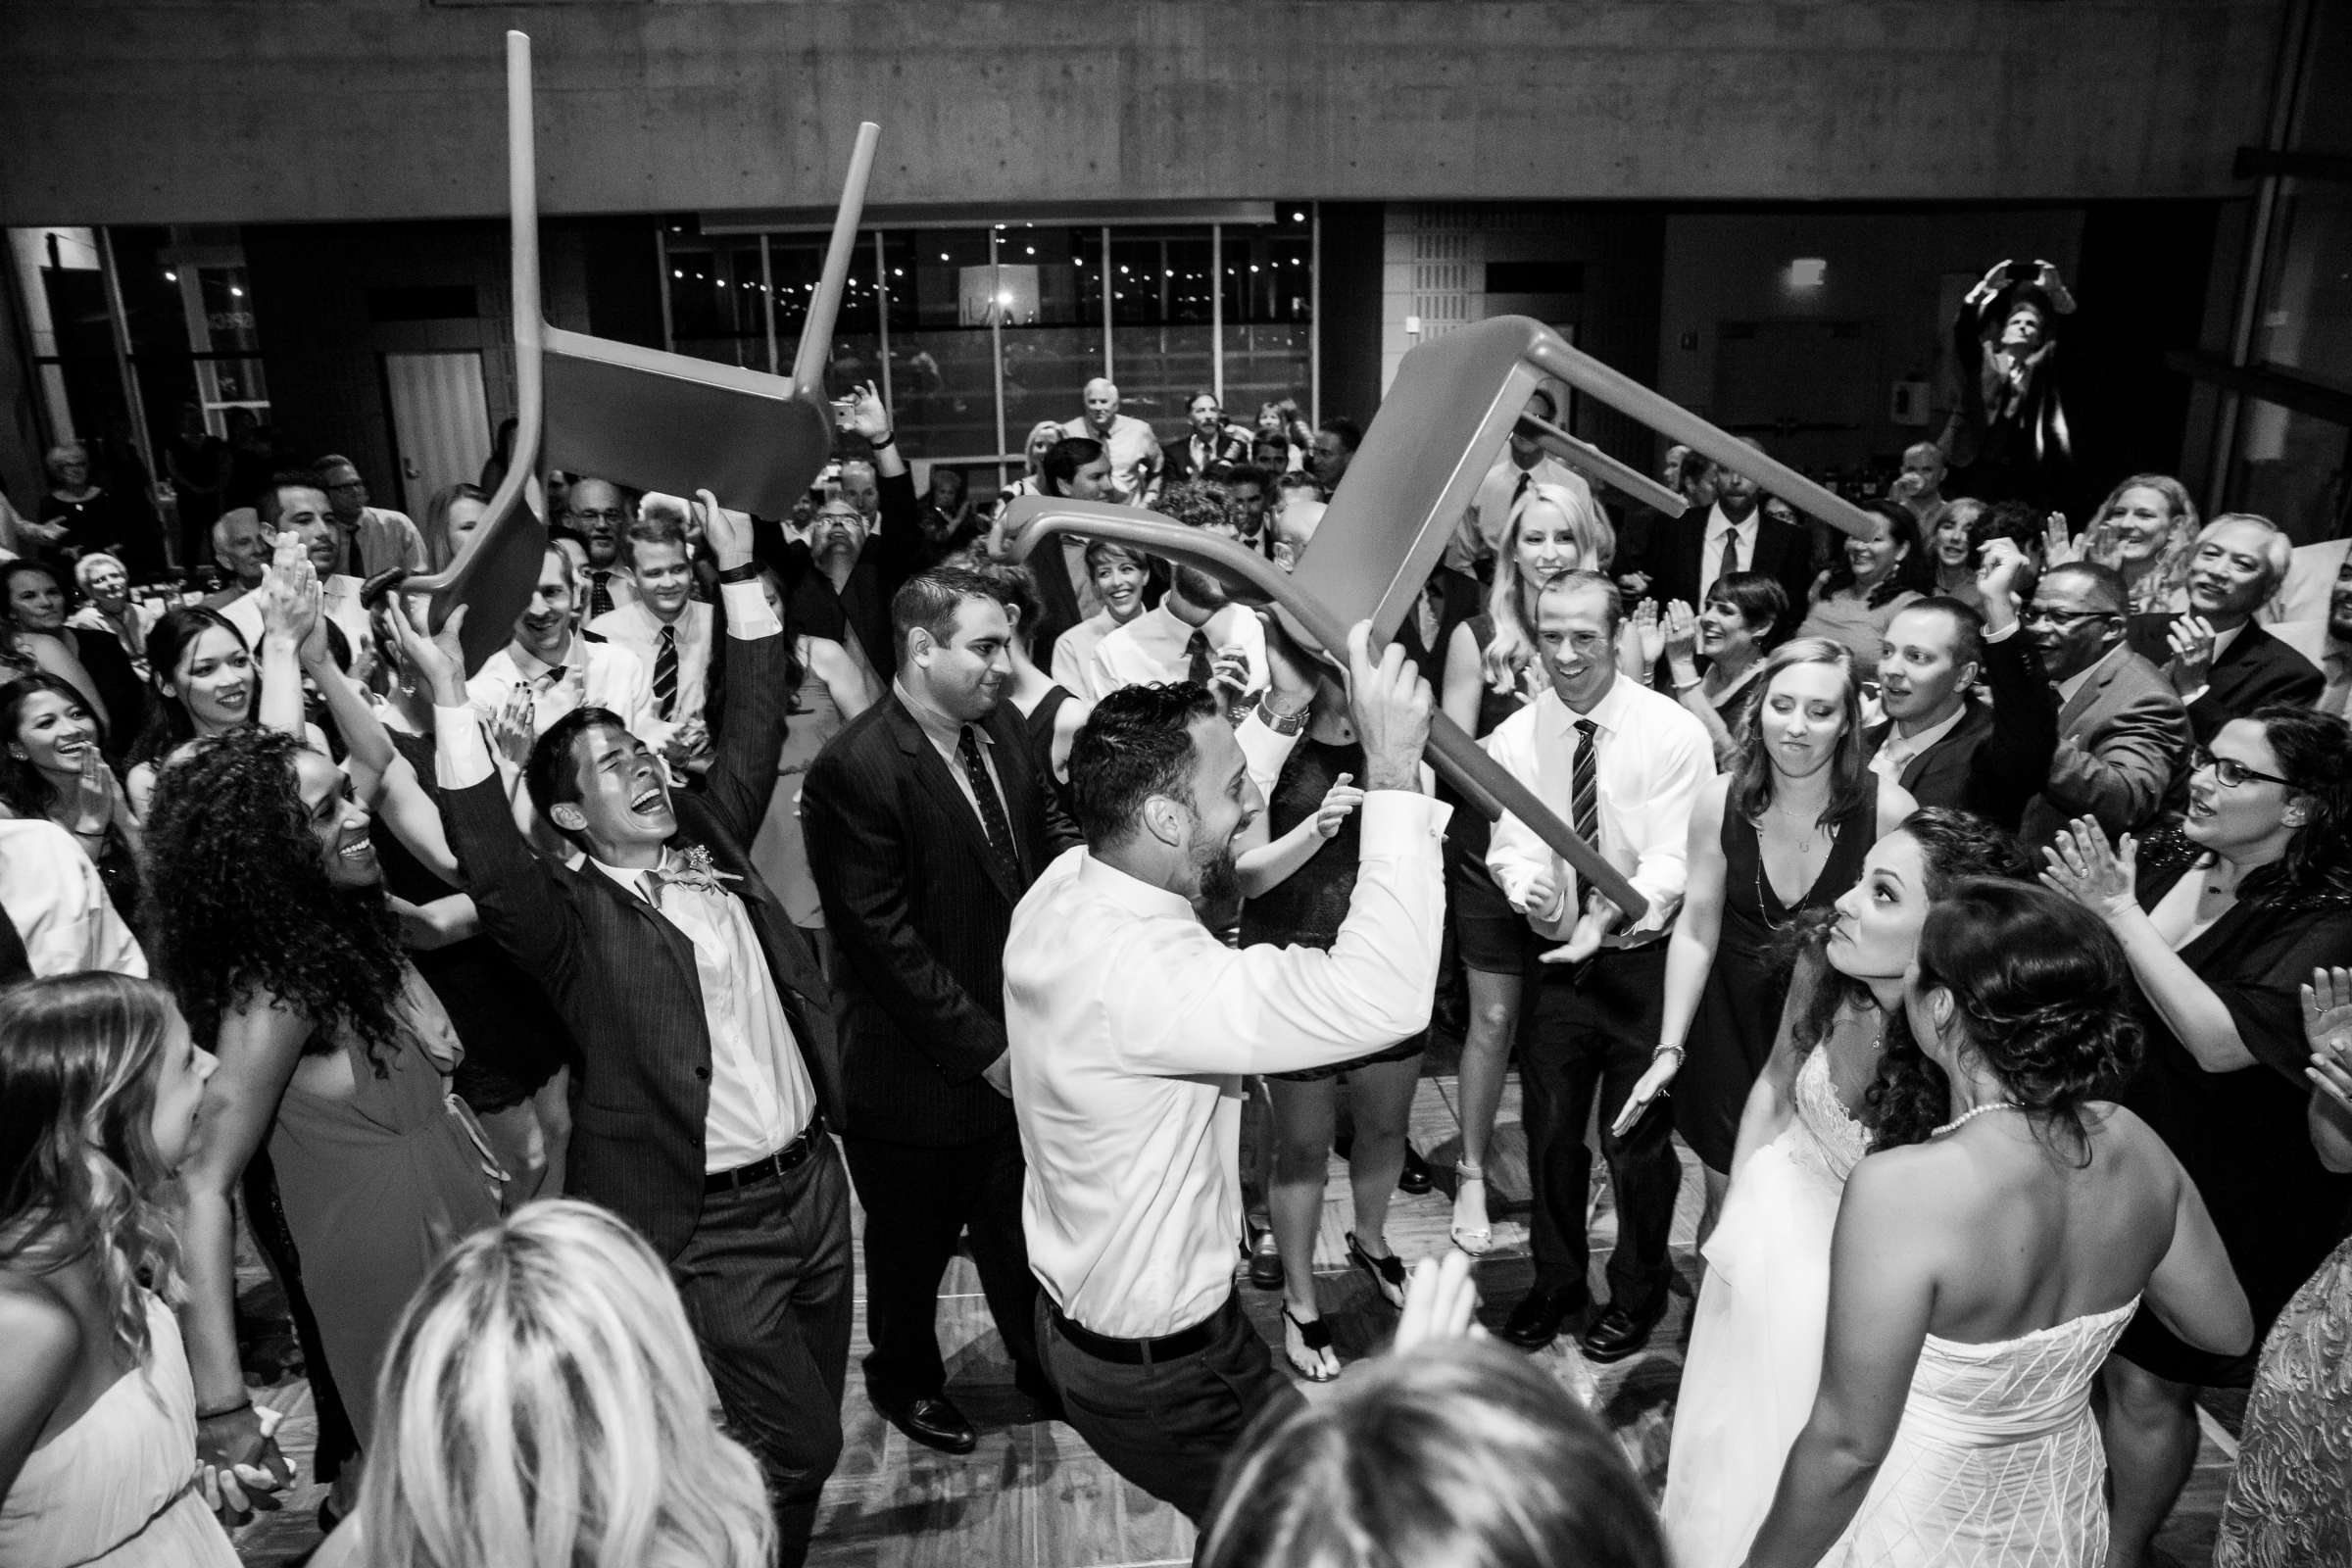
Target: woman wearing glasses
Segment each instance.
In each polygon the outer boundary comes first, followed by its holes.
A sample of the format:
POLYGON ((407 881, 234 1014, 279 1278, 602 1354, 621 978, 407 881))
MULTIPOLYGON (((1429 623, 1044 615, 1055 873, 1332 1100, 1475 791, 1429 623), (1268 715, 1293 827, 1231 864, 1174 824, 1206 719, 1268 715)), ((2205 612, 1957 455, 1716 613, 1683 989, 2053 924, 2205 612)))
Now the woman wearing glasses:
MULTIPOLYGON (((2306 1135, 2308 1048, 2301 1027, 2299 987, 2316 967, 2341 965, 2352 953, 2352 731, 2340 717, 2273 706, 2227 724, 2195 758, 2181 831, 2110 846, 2095 822, 2083 817, 2059 834, 2043 880, 2096 913, 2122 943, 2138 988, 2146 1058, 2119 1098, 2164 1137, 2202 1191, 2262 1333, 2342 1236, 2352 1178, 2328 1173, 2306 1135)), ((2139 1564, 2186 1478, 2199 1443, 2191 1396, 2196 1387, 2245 1387, 2255 1358, 2218 1356, 2186 1346, 2143 1311, 2124 1336, 2106 1370, 2106 1443, 2113 1479, 2114 1563, 2139 1564)))

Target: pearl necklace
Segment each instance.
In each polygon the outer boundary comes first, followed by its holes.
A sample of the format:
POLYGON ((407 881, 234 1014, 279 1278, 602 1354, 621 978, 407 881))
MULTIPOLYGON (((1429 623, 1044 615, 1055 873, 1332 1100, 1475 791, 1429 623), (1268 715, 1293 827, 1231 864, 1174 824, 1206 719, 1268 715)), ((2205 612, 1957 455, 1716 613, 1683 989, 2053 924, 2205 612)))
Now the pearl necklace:
POLYGON ((1931 1140, 1940 1138, 1957 1130, 1977 1118, 1995 1111, 2006 1110, 2024 1111, 2026 1107, 2014 1102, 1996 1101, 1976 1106, 1950 1121, 1936 1128, 1928 1135, 1931 1140))

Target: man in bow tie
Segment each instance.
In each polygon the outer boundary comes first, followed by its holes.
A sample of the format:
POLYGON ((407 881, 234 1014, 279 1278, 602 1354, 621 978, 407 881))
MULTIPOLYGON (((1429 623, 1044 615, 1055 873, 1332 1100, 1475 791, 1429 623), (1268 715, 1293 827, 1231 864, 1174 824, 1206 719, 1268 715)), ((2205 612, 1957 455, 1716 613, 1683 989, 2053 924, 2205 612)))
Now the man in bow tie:
POLYGON ((837 1461, 852 1308, 847 1179, 824 1119, 839 1112, 828 990, 811 951, 745 856, 774 788, 790 692, 786 641, 756 577, 748 516, 724 513, 703 493, 727 610, 725 720, 703 791, 672 794, 656 754, 609 709, 582 705, 538 732, 522 773, 536 810, 581 857, 573 867, 534 857, 515 828, 464 682, 458 612, 436 637, 403 623, 403 654, 432 690, 444 824, 486 930, 547 992, 580 1048, 566 1193, 604 1204, 634 1224, 672 1269, 733 1434, 757 1455, 768 1480, 785 1564, 804 1561, 821 1487, 837 1461))

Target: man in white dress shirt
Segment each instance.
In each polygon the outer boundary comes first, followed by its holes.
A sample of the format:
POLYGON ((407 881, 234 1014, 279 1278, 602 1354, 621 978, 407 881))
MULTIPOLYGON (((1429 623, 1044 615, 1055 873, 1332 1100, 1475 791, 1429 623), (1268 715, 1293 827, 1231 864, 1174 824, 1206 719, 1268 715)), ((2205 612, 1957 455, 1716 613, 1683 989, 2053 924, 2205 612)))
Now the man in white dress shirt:
POLYGON ((1590 1156, 1583 1138, 1595 1102, 1618 1217, 1618 1237, 1606 1270, 1612 1298, 1581 1337, 1587 1358, 1611 1362, 1639 1349, 1665 1307, 1668 1234, 1681 1176, 1667 1113, 1655 1102, 1620 1136, 1611 1127, 1649 1061, 1660 1032, 1667 933, 1686 889, 1688 824, 1699 793, 1715 771, 1711 746, 1701 722, 1672 700, 1620 676, 1613 658, 1623 606, 1616 585, 1598 572, 1567 572, 1544 588, 1536 608, 1539 650, 1550 687, 1488 736, 1490 757, 1564 816, 1647 900, 1647 912, 1630 926, 1527 825, 1506 813, 1494 828, 1487 864, 1498 887, 1542 936, 1566 943, 1580 962, 1548 964, 1529 999, 1521 1047, 1524 1110, 1534 1206, 1531 1240, 1536 1279, 1501 1330, 1505 1341, 1539 1349, 1588 1304, 1590 1156))
POLYGON ((1099 377, 1088 381, 1083 391, 1085 416, 1068 421, 1061 427, 1065 436, 1090 438, 1102 443, 1111 466, 1109 501, 1143 505, 1157 487, 1163 455, 1151 423, 1120 413, 1121 399, 1118 387, 1108 379, 1099 377))
POLYGON ((1128 685, 1193 681, 1216 687, 1222 700, 1233 705, 1265 688, 1267 664, 1265 638, 1261 622, 1250 608, 1234 604, 1221 581, 1197 567, 1172 563, 1172 584, 1160 603, 1104 634, 1090 657, 1088 682, 1097 698, 1128 685))
MULTIPOLYGON (((1576 494, 1593 517, 1602 516, 1586 478, 1544 452, 1535 441, 1533 427, 1514 423, 1504 451, 1481 483, 1444 558, 1445 566, 1474 576, 1481 562, 1492 559, 1501 550, 1517 500, 1535 484, 1556 484, 1576 494)), ((1557 422, 1556 405, 1549 391, 1540 387, 1529 396, 1524 413, 1548 422, 1557 422)))
POLYGON ((1360 866, 1348 916, 1332 949, 1223 946, 1214 933, 1239 901, 1233 846, 1304 724, 1313 676, 1288 657, 1277 659, 1276 685, 1237 732, 1208 693, 1195 686, 1127 688, 1104 697, 1072 750, 1071 784, 1087 846, 1064 853, 1015 908, 1004 961, 1012 1094, 1027 1169, 1023 1224, 1032 1267, 1041 1284, 1039 1346, 1069 1421, 1120 1475, 1200 1519, 1224 1461, 1260 1409, 1298 1396, 1243 1315, 1233 1289, 1244 1219, 1238 1164, 1244 1076, 1338 1063, 1416 1033, 1427 1023, 1443 928, 1442 833, 1448 809, 1417 792, 1432 702, 1428 685, 1394 644, 1373 663, 1365 625, 1350 635, 1351 715, 1367 755, 1360 866))
MULTIPOLYGON (((635 600, 588 621, 588 633, 631 654, 647 674, 657 733, 637 732, 663 754, 674 778, 696 762, 708 766, 710 751, 706 712, 707 682, 712 657, 715 616, 713 607, 693 598, 695 578, 683 517, 657 512, 634 519, 624 531, 621 550, 639 594, 635 600)), ((650 514, 660 503, 650 496, 645 504, 650 514)))

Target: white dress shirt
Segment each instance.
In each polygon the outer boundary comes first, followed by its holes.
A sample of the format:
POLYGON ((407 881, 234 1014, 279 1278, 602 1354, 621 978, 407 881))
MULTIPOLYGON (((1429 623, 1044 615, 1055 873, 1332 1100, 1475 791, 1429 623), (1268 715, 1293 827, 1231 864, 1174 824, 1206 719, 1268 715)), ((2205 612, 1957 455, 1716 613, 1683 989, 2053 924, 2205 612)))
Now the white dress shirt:
POLYGON ((1473 501, 1444 558, 1445 565, 1472 574, 1479 560, 1496 555, 1503 547, 1523 472, 1530 483, 1557 485, 1576 493, 1595 517, 1603 516, 1586 477, 1546 453, 1540 455, 1534 466, 1521 470, 1507 447, 1475 491, 1473 501))
POLYGON ((1084 416, 1062 424, 1063 436, 1095 439, 1103 445, 1111 466, 1110 482, 1114 493, 1107 499, 1125 503, 1137 502, 1157 470, 1161 456, 1158 440, 1150 422, 1122 414, 1115 416, 1107 436, 1098 431, 1084 416))
POLYGON ((653 747, 669 732, 655 714, 649 673, 633 653, 612 642, 593 642, 575 635, 562 663, 549 663, 514 642, 491 655, 466 684, 469 703, 484 723, 494 722, 515 686, 526 682, 531 686, 535 733, 544 733, 557 719, 580 707, 603 707, 616 713, 630 732, 653 747))
POLYGON ((145 979, 149 972, 142 950, 109 900, 95 866, 66 828, 44 819, 0 819, 0 904, 19 935, 35 978, 101 969, 145 979))
POLYGON ((1118 624, 1106 609, 1093 614, 1063 632, 1055 642, 1051 670, 1052 678, 1082 701, 1094 702, 1097 695, 1093 688, 1093 656, 1100 645, 1118 624))
MULTIPOLYGON (((693 946, 711 1052, 711 1080, 706 1131, 706 1171, 733 1169, 783 1148, 806 1126, 816 1104, 812 1086, 746 908, 737 895, 665 884, 654 898, 647 873, 582 858, 588 864, 650 902, 693 946)), ((467 708, 434 708, 437 779, 444 789, 466 789, 490 776, 494 764, 469 685, 467 708)), ((723 585, 731 636, 750 640, 780 633, 780 626, 757 582, 723 585)))
MULTIPOLYGON (((1090 664, 1088 700, 1095 701, 1128 685, 1188 681, 1191 677, 1188 647, 1195 629, 1169 610, 1164 602, 1106 633, 1095 649, 1090 664)), ((1232 606, 1213 614, 1200 629, 1206 636, 1211 662, 1221 648, 1237 644, 1244 650, 1249 674, 1244 696, 1263 690, 1268 679, 1262 623, 1246 607, 1232 606)))
MULTIPOLYGON (((1417 1034, 1428 1019, 1445 916, 1441 848, 1448 808, 1417 794, 1380 790, 1363 802, 1359 867, 1348 914, 1332 949, 1224 946, 1181 896, 1131 877, 1078 847, 1055 859, 1015 908, 1004 955, 1005 1012, 1015 1108, 1027 1168, 1022 1218, 1032 1269, 1050 1298, 1070 1319, 1100 1335, 1156 1339, 1205 1319, 1229 1298, 1244 1218, 1238 1167, 1243 1076, 1339 1063, 1417 1034)), ((1255 776, 1270 776, 1294 743, 1250 717, 1237 731, 1255 776)))
MULTIPOLYGON (((372 633, 367 612, 360 602, 363 578, 337 573, 322 579, 320 612, 343 631, 355 655, 367 650, 372 633)), ((222 605, 219 611, 245 637, 249 650, 259 657, 266 628, 261 603, 261 589, 256 589, 222 605)))
MULTIPOLYGON (((1569 821, 1574 759, 1581 739, 1573 725, 1581 715, 1596 723, 1596 808, 1599 852, 1648 901, 1642 919, 1623 925, 1609 940, 1614 944, 1642 941, 1662 930, 1677 912, 1687 885, 1687 826, 1702 786, 1716 773, 1711 744, 1703 724, 1678 703, 1619 675, 1590 714, 1575 714, 1551 688, 1498 725, 1483 742, 1493 760, 1569 821)), ((1584 899, 1577 875, 1533 830, 1507 811, 1494 828, 1486 864, 1506 898, 1519 899, 1541 870, 1550 869, 1560 892, 1548 907, 1531 912, 1530 922, 1543 936, 1564 940, 1582 913, 1584 899)))
MULTIPOLYGON (((716 615, 710 605, 690 599, 674 622, 678 671, 675 706, 663 721, 665 730, 693 718, 705 717, 709 671, 713 654, 716 615)), ((649 699, 657 665, 661 633, 664 624, 641 599, 592 619, 587 628, 611 645, 624 649, 636 657, 646 674, 649 699)), ((655 717, 663 719, 656 703, 655 717)), ((657 737, 640 734, 652 744, 657 737)))
POLYGON ((1760 525, 1761 508, 1752 509, 1744 519, 1739 522, 1731 521, 1718 503, 1710 511, 1702 540, 1699 592, 1703 595, 1712 583, 1719 566, 1726 535, 1736 535, 1739 542, 1739 570, 1754 570, 1756 543, 1760 525))

